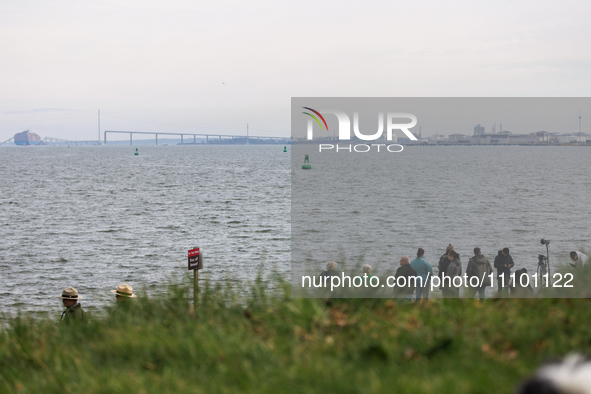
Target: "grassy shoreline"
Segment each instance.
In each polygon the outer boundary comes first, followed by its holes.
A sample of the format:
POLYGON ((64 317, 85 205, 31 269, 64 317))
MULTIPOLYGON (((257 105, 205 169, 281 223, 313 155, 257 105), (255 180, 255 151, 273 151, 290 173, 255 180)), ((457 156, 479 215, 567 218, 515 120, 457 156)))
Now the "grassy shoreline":
POLYGON ((197 313, 187 301, 187 286, 172 286, 163 297, 138 299, 127 305, 117 305, 84 324, 67 325, 21 317, 11 319, 0 334, 0 392, 62 392, 109 393, 126 391, 144 393, 175 392, 402 392, 422 393, 441 392, 468 393, 513 392, 518 383, 548 358, 563 356, 571 351, 589 352, 591 348, 590 301, 585 299, 492 299, 482 303, 471 300, 439 300, 417 305, 386 299, 290 299, 288 285, 284 283, 282 295, 270 295, 259 281, 245 298, 237 299, 235 294, 224 288, 203 288, 197 313))

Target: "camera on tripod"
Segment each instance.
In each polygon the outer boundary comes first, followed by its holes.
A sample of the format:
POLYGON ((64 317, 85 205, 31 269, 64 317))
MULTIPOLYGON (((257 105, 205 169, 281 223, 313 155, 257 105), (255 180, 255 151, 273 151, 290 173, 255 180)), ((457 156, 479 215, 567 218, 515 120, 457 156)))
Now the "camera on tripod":
POLYGON ((546 246, 546 257, 542 254, 538 254, 538 276, 541 282, 539 283, 543 283, 542 280, 545 275, 546 279, 546 288, 548 285, 548 276, 551 274, 550 269, 549 252, 549 248, 550 240, 545 240, 547 239, 542 238, 540 242, 541 244, 546 246))

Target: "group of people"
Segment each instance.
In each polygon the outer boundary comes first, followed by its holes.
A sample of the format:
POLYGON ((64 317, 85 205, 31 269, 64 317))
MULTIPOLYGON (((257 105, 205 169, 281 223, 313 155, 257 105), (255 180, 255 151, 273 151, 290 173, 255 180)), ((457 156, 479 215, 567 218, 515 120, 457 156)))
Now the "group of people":
MULTIPOLYGON (((429 298, 430 288, 430 280, 433 276, 433 269, 430 263, 424 257, 424 248, 419 248, 415 259, 411 261, 404 255, 399 261, 400 266, 397 270, 395 276, 416 277, 420 277, 421 281, 407 281, 408 285, 404 288, 394 288, 397 296, 412 299, 413 293, 416 302, 429 298)), ((442 293, 445 298, 459 298, 461 287, 454 284, 453 278, 462 276, 462 266, 459 252, 455 251, 453 246, 449 244, 444 254, 439 258, 438 267, 442 293), (449 279, 444 281, 444 274, 449 279)), ((468 297, 473 298, 477 292, 482 302, 485 298, 485 289, 492 285, 491 280, 492 266, 489 259, 482 255, 481 249, 477 247, 474 250, 474 256, 469 259, 466 271, 467 278, 478 277, 478 286, 470 286, 468 297)), ((504 248, 495 259, 494 264, 498 276, 506 276, 507 280, 514 263, 509 253, 509 248, 504 248)))
MULTIPOLYGON (((62 314, 60 320, 68 322, 73 321, 82 321, 86 320, 86 314, 78 300, 84 297, 79 295, 77 289, 69 287, 62 291, 62 294, 57 297, 62 299, 62 305, 66 308, 62 314)), ((114 290, 110 291, 115 294, 117 302, 123 302, 130 298, 135 298, 138 296, 133 293, 133 288, 126 284, 121 284, 114 290)))
MULTIPOLYGON (((470 286, 468 296, 468 298, 473 298, 477 293, 482 302, 485 298, 485 293, 486 287, 492 286, 491 280, 493 271, 493 265, 497 272, 497 283, 498 291, 501 296, 505 295, 509 287, 514 287, 510 282, 511 267, 512 269, 515 265, 508 247, 499 251, 492 266, 487 257, 483 256, 480 248, 476 247, 473 251, 475 256, 469 258, 466 270, 466 275, 469 283, 478 283, 478 286, 470 286), (479 279, 475 282, 469 280, 474 277, 479 279)), ((444 254, 440 257, 438 266, 440 278, 444 273, 449 277, 453 278, 457 276, 462 276, 462 270, 460 254, 454 250, 453 245, 449 244, 444 254)), ((452 284, 448 285, 444 284, 441 289, 443 294, 446 298, 459 298, 460 289, 452 284)), ((520 271, 527 273, 525 268, 520 271)), ((530 286, 529 290, 533 291, 530 286)))
MULTIPOLYGON (((469 283, 468 291, 465 297, 474 298, 477 293, 480 299, 484 301, 486 288, 492 286, 493 268, 496 269, 497 287, 499 296, 507 296, 510 289, 512 295, 520 297, 526 297, 534 291, 529 283, 525 286, 521 285, 521 281, 517 280, 513 284, 511 278, 511 270, 515 265, 508 247, 499 251, 492 264, 482 253, 481 248, 477 247, 473 249, 474 255, 469 258, 466 270, 467 283, 469 283), (479 280, 471 281, 470 279, 475 277, 479 280)), ((430 263, 424 257, 424 248, 419 248, 415 259, 411 261, 408 256, 403 256, 399 262, 400 266, 395 273, 395 277, 416 278, 420 277, 421 280, 406 280, 407 286, 394 287, 395 296, 412 300, 413 296, 416 302, 429 298, 430 288, 430 281, 433 276, 433 269, 430 263)), ((440 280, 442 293, 445 298, 460 298, 460 286, 454 284, 453 278, 462 276, 462 265, 459 253, 454 250, 454 246, 449 243, 444 254, 439 258, 438 267, 438 276, 440 280)), ((570 256, 574 263, 572 267, 583 267, 589 258, 579 251, 572 251, 570 256)), ((336 275, 337 270, 337 263, 333 261, 327 264, 326 271, 321 272, 320 277, 336 275)), ((372 266, 365 264, 362 268, 363 274, 371 278, 372 266)), ((515 278, 520 278, 522 274, 527 274, 527 269, 523 268, 515 271, 515 278)))

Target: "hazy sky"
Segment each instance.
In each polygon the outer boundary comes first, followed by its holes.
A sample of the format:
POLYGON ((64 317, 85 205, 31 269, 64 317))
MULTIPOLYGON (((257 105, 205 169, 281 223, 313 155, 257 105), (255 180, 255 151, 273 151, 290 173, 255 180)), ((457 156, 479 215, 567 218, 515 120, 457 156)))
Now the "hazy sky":
MULTIPOLYGON (((192 131, 222 130, 226 133, 244 133, 249 122, 252 134, 289 136, 291 96, 590 96, 591 88, 591 26, 591 1, 518 1, 371 1, 357 2, 335 1, 214 1, 30 1, 0 2, 0 143, 26 128, 42 136, 82 140, 97 139, 97 109, 101 109, 101 130, 192 131)), ((583 108, 583 122, 591 117, 583 108)))

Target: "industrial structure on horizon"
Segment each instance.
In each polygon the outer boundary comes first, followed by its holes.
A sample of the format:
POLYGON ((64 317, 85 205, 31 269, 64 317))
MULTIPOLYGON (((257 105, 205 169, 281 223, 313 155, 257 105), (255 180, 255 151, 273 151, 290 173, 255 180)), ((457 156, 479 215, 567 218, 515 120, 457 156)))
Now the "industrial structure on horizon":
POLYGON ((574 133, 565 133, 541 131, 525 134, 515 134, 508 130, 503 130, 502 124, 500 124, 500 131, 496 133, 496 123, 492 127, 492 132, 487 133, 485 127, 480 124, 474 126, 474 132, 472 136, 461 133, 456 133, 446 136, 442 134, 421 138, 420 134, 414 134, 418 140, 414 141, 409 140, 411 139, 398 137, 398 143, 408 144, 437 145, 591 145, 591 135, 582 132, 581 127, 581 115, 579 115, 579 131, 574 133))

